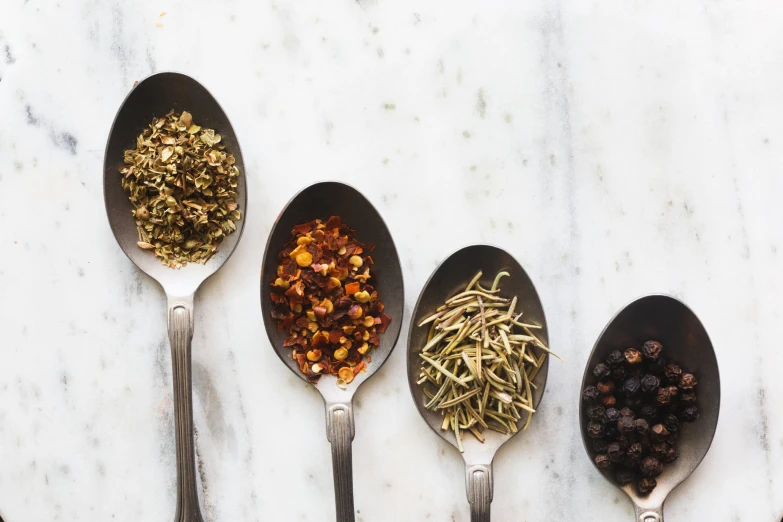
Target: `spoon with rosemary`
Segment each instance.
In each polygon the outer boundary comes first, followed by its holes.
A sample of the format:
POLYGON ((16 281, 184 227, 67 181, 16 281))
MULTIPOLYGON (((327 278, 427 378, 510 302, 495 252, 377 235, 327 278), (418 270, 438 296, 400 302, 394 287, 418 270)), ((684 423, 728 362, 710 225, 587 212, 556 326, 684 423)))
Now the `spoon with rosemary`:
POLYGON ((423 418, 436 433, 459 450, 465 460, 467 489, 472 522, 489 522, 493 492, 492 462, 499 447, 517 434, 527 429, 543 395, 549 366, 548 332, 543 308, 532 281, 516 260, 501 248, 484 245, 473 245, 455 252, 436 269, 422 291, 412 317, 408 340, 407 361, 408 381, 415 404, 423 418))

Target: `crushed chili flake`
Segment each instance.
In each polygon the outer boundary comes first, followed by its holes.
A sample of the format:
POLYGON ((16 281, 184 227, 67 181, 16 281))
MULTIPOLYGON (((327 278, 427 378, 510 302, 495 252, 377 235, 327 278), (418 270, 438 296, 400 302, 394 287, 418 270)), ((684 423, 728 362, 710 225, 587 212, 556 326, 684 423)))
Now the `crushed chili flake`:
POLYGON ((379 346, 379 333, 384 333, 391 322, 374 286, 371 266, 375 263, 370 255, 375 245, 365 245, 354 238, 355 230, 344 224, 339 216, 331 216, 325 223, 318 219, 292 227, 292 236, 278 255, 277 276, 271 280, 272 319, 277 320, 278 329, 289 333, 283 345, 292 348, 292 355, 310 382, 316 382, 324 373, 339 376, 338 384, 349 383, 355 375, 363 371, 370 360, 369 348, 379 346))

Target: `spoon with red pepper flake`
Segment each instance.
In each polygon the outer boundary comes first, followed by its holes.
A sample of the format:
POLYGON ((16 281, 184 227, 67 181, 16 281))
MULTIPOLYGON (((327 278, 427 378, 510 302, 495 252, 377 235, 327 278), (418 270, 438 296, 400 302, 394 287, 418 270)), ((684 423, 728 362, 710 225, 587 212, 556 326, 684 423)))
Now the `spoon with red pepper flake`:
POLYGON ((320 182, 305 188, 290 201, 281 213, 270 234, 265 251, 261 277, 261 302, 265 328, 271 344, 279 357, 294 373, 317 389, 326 403, 327 436, 332 447, 337 522, 353 522, 355 518, 353 495, 351 445, 354 435, 352 399, 358 388, 382 366, 395 346, 401 327, 404 301, 402 271, 397 251, 390 233, 381 216, 369 201, 353 187, 337 182, 320 182))
MULTIPOLYGON (((711 341, 704 327, 695 314, 681 301, 667 295, 649 295, 631 302, 611 320, 599 337, 587 362, 580 392, 580 420, 582 437, 586 452, 596 467, 608 481, 625 492, 634 503, 637 522, 663 522, 663 504, 669 493, 691 475, 707 453, 716 430, 720 403, 720 379, 717 361, 711 341), (647 375, 640 379, 630 375, 616 375, 616 371, 643 364, 644 359, 657 359, 661 346, 665 347, 665 358, 694 372, 698 379, 699 395, 692 394, 697 378, 689 374, 677 375, 681 368, 671 364, 657 372, 663 380, 680 382, 680 394, 692 395, 696 408, 690 407, 690 397, 679 414, 682 420, 694 420, 689 410, 698 411, 698 420, 680 431, 677 445, 679 456, 662 454, 641 462, 643 478, 635 485, 633 471, 621 470, 613 477, 610 461, 620 461, 623 452, 633 451, 637 457, 643 450, 632 445, 628 449, 613 443, 599 449, 601 454, 606 453, 608 459, 593 457, 603 439, 599 431, 611 425, 621 429, 649 431, 652 443, 669 436, 665 418, 662 424, 654 425, 637 420, 630 426, 627 421, 628 408, 617 409, 597 403, 590 394, 603 394, 602 398, 613 397, 610 393, 641 394, 654 389, 668 402, 670 390, 658 383, 658 377, 647 375), (623 389, 607 390, 606 385, 610 379, 625 379, 623 389), (599 379, 604 379, 603 391, 599 390, 599 379), (599 417, 608 422, 601 423, 591 420, 599 417), (636 347, 643 349, 630 348, 618 351, 618 347, 636 347), (659 342, 648 342, 651 338, 659 342)), ((642 407, 642 417, 655 418, 657 408, 647 405, 642 407), (653 408, 648 414, 643 408, 653 408)), ((663 444, 661 451, 672 450, 663 444)), ((668 428, 678 427, 676 422, 668 428)))

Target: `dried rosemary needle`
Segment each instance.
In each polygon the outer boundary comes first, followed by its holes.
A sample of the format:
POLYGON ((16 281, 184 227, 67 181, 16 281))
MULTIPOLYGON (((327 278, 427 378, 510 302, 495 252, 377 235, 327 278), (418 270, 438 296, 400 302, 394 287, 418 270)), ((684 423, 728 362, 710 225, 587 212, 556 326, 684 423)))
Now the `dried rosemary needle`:
POLYGON ((239 173, 234 156, 226 152, 220 136, 212 129, 203 129, 194 123, 192 115, 184 110, 181 114, 172 111, 162 118, 154 118, 151 124, 137 137, 136 148, 124 151, 124 166, 120 170, 123 188, 129 195, 138 232, 138 247, 151 250, 161 263, 172 268, 180 268, 190 262, 205 263, 213 256, 224 237, 236 230, 235 222, 242 218, 237 201, 237 190, 239 173))
POLYGON ((489 289, 483 288, 479 282, 483 274, 480 270, 462 292, 451 297, 431 315, 420 322, 418 327, 429 326, 429 332, 426 345, 421 349, 419 356, 422 361, 418 382, 428 400, 424 407, 442 412, 443 417, 442 430, 454 430, 459 450, 463 451, 462 440, 464 432, 468 431, 480 441, 484 441, 483 431, 489 429, 505 434, 517 433, 524 416, 523 430, 528 428, 534 411, 532 391, 535 387, 534 380, 548 353, 553 354, 533 332, 541 326, 520 321, 523 313, 516 311, 517 297, 507 298, 501 296, 499 285, 502 278, 510 275, 506 272, 498 273, 489 289))

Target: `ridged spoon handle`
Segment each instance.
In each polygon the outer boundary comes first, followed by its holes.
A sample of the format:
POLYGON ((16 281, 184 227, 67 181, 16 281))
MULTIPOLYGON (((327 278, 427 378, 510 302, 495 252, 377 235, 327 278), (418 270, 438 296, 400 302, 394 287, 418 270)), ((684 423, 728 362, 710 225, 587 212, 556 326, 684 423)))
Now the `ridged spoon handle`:
POLYGON ((490 507, 493 495, 492 465, 480 465, 471 465, 466 467, 467 494, 471 509, 471 522, 490 522, 490 507))
POLYGON ((336 522, 355 522, 354 510, 352 467, 352 441, 354 437, 355 430, 352 406, 350 403, 336 403, 327 405, 327 438, 331 442, 336 510, 336 522))
POLYGON ((175 522, 203 522, 198 500, 196 485, 195 455, 193 433, 191 362, 191 343, 193 335, 193 295, 185 298, 169 298, 168 319, 168 330, 172 356, 172 372, 174 396, 176 454, 177 468, 177 506, 175 522))
POLYGON ((648 508, 640 508, 639 506, 635 506, 637 522, 663 522, 663 505, 652 509, 648 508))

